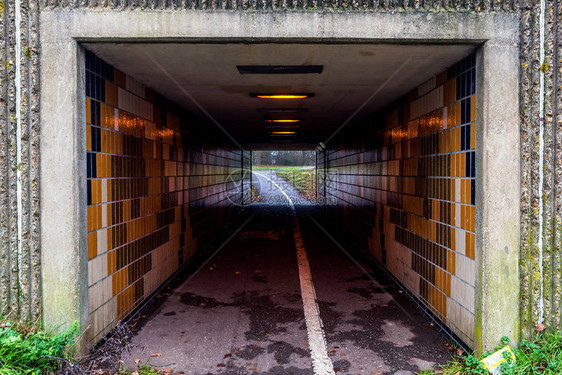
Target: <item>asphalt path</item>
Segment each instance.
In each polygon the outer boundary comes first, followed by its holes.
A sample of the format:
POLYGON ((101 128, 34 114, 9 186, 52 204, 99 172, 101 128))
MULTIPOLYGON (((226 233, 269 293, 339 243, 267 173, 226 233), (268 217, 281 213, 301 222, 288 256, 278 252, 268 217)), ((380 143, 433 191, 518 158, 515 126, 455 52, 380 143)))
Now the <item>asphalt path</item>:
POLYGON ((254 215, 244 228, 195 275, 160 299, 159 306, 143 321, 132 340, 133 349, 122 358, 129 370, 145 364, 158 368, 173 368, 176 374, 327 374, 312 365, 310 322, 303 309, 302 264, 298 258, 295 233, 295 220, 300 230, 302 250, 306 255, 322 328, 320 333, 325 339, 325 351, 335 374, 412 374, 438 363, 445 363, 450 357, 442 337, 390 280, 367 262, 349 259, 344 244, 337 244, 325 234, 331 231, 322 228, 322 211, 315 205, 296 205, 296 216, 286 197, 300 203, 298 192, 268 171, 254 172, 254 181, 265 201, 246 208, 254 215))

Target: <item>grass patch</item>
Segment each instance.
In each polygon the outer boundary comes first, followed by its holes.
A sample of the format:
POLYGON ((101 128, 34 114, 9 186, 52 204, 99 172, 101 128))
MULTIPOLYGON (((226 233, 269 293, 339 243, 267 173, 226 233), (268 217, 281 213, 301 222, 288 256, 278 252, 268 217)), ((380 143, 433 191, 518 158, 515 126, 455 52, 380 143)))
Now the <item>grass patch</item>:
POLYGON ((131 371, 124 369, 119 372, 119 374, 128 375, 164 375, 173 374, 172 370, 161 370, 155 369, 148 365, 142 365, 135 371, 131 371))
POLYGON ((253 184, 251 187, 251 202, 263 202, 264 200, 257 189, 256 189, 253 184))
POLYGON ((304 169, 300 169, 278 170, 275 171, 277 175, 282 178, 293 186, 302 196, 308 200, 310 200, 315 197, 316 193, 316 173, 315 169, 304 169))
POLYGON ((31 374, 37 375, 44 374, 54 371, 58 368, 61 360, 70 360, 70 351, 79 333, 79 327, 76 321, 71 328, 62 333, 54 335, 38 330, 34 327, 16 324, 0 317, 0 375, 31 374))
MULTIPOLYGON (((562 375, 562 332, 553 329, 549 329, 536 334, 536 336, 530 340, 525 340, 521 341, 518 348, 512 348, 515 355, 515 362, 509 358, 501 367, 501 375, 562 375)), ((452 361, 432 371, 425 371, 418 374, 422 375, 489 375, 488 371, 484 368, 480 360, 493 352, 486 352, 479 359, 471 355, 459 356, 455 356, 452 361)), ((508 338, 504 337, 501 344, 495 350, 499 350, 509 342, 508 338)))

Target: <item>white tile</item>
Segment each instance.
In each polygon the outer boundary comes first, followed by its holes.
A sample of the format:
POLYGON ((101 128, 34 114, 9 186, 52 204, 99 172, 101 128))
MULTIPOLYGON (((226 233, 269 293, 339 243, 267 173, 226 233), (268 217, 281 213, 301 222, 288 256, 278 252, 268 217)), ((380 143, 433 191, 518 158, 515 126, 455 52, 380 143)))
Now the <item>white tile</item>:
POLYGON ((464 230, 457 228, 455 228, 455 251, 463 255, 466 255, 466 248, 465 250, 466 244, 466 239, 465 237, 466 235, 464 230))

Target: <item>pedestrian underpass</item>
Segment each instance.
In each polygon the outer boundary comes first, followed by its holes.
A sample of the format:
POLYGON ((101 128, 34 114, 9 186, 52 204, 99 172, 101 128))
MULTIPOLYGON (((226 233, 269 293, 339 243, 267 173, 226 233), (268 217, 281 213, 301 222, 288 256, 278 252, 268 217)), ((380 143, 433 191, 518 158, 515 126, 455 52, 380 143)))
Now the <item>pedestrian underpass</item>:
POLYGON ((211 254, 201 269, 178 287, 134 337, 135 348, 125 361, 129 366, 139 362, 196 373, 394 373, 399 370, 418 371, 446 359, 445 338, 470 349, 474 344, 476 265, 476 183, 477 79, 475 47, 471 45, 307 44, 97 44, 85 44, 85 111, 88 232, 88 336, 92 344, 104 338, 119 321, 138 316, 142 306, 195 255, 211 254), (305 149, 316 151, 316 195, 310 203, 273 171, 252 171, 252 150, 305 149), (220 252, 213 252, 213 241, 241 210, 251 217, 220 252), (266 203, 251 203, 250 185, 256 187, 266 203))

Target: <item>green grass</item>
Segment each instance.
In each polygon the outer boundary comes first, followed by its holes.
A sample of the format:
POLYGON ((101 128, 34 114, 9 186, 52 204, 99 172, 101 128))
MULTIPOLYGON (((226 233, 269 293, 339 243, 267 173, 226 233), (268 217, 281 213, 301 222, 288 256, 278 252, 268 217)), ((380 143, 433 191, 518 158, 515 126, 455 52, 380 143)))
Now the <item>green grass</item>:
POLYGON ((276 170, 277 175, 285 180, 293 186, 304 197, 309 200, 315 197, 316 193, 316 173, 315 169, 304 169, 300 168, 302 169, 276 170))
POLYGON ((0 375, 31 374, 44 374, 57 369, 60 362, 56 358, 68 360, 70 357, 70 351, 79 332, 77 322, 75 322, 71 328, 64 332, 59 334, 51 334, 38 330, 34 327, 16 324, 0 317, 0 375))
MULTIPOLYGON (((521 341, 518 348, 512 348, 516 358, 515 363, 510 359, 502 365, 501 372, 502 375, 562 375, 562 334, 560 331, 549 329, 538 334, 530 340, 525 340, 521 341)), ((482 365, 480 361, 483 358, 491 354, 491 352, 486 352, 480 359, 470 355, 466 356, 455 356, 452 361, 444 365, 433 371, 425 371, 418 374, 422 375, 488 375, 487 371, 482 365)), ((510 340, 506 337, 504 337, 501 344, 495 349, 498 350, 504 346, 510 340)))
MULTIPOLYGON (((311 169, 311 166, 272 166, 254 165, 256 166, 252 166, 252 170, 258 171, 267 170, 272 170, 279 171, 277 170, 286 171, 296 170, 307 169, 311 169)), ((313 166, 312 169, 314 169, 313 166)))
POLYGON ((173 373, 169 370, 159 370, 155 369, 148 365, 141 365, 137 371, 132 371, 125 369, 121 370, 118 374, 129 375, 160 375, 169 374, 173 373))

